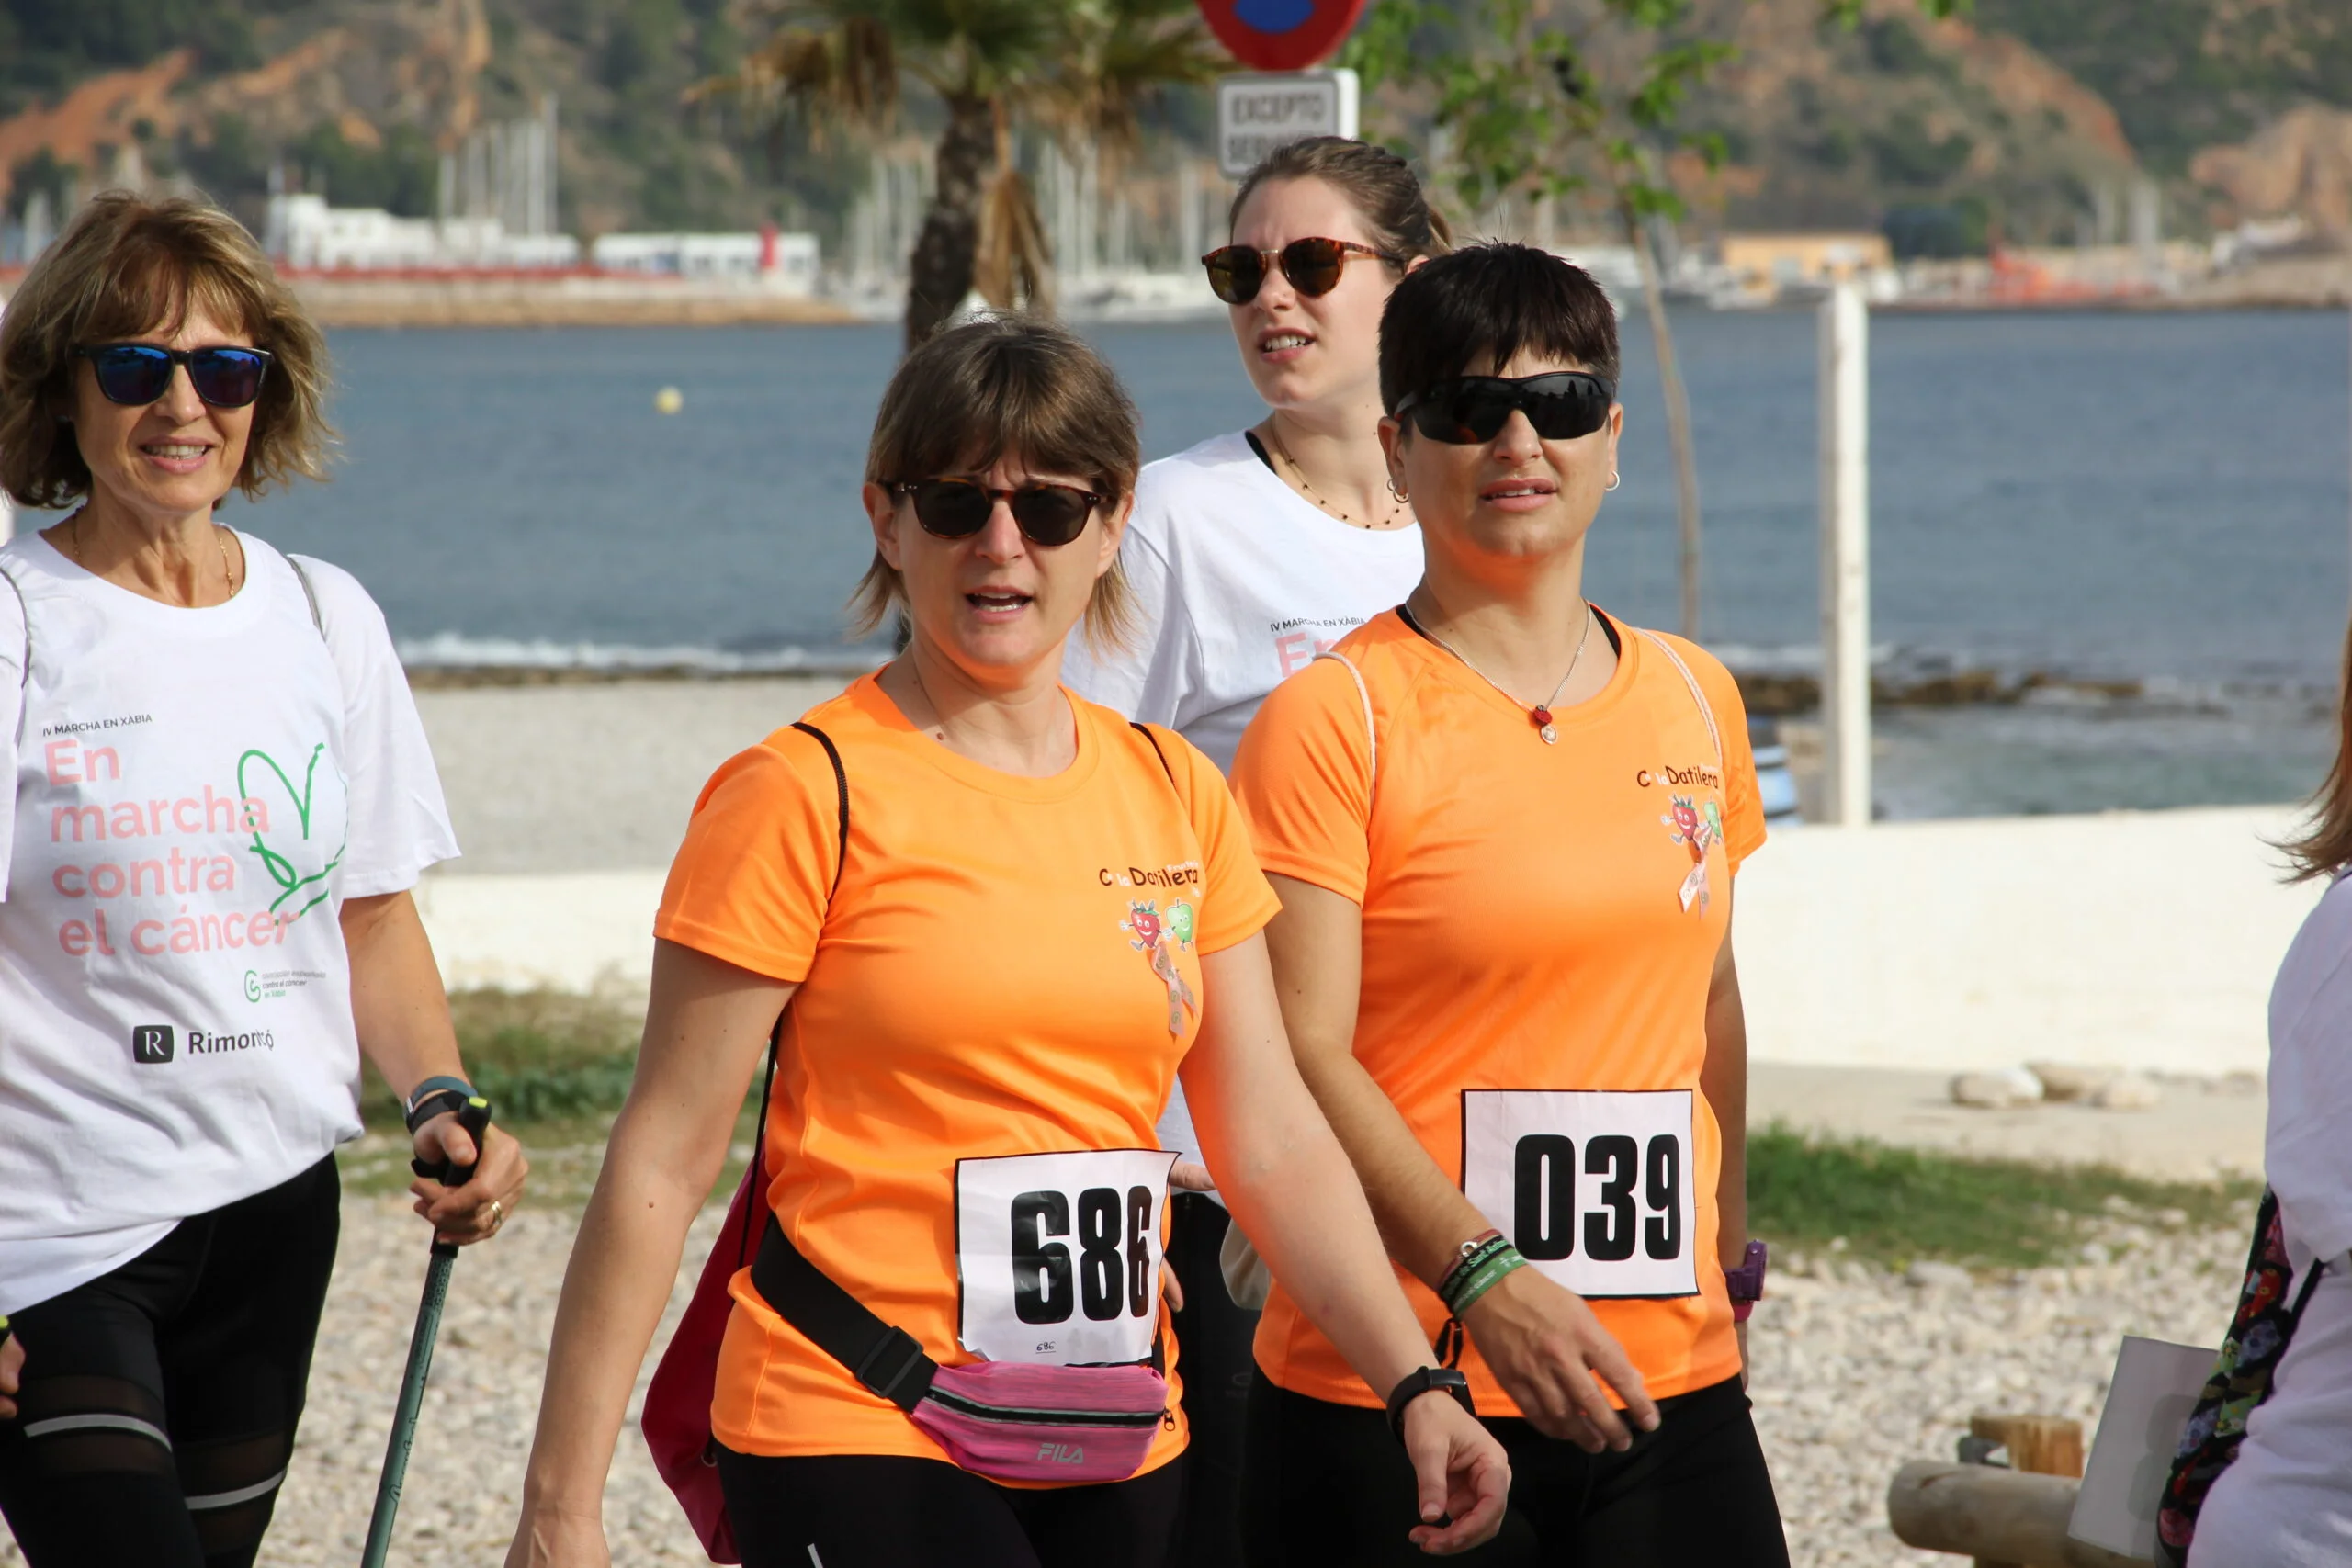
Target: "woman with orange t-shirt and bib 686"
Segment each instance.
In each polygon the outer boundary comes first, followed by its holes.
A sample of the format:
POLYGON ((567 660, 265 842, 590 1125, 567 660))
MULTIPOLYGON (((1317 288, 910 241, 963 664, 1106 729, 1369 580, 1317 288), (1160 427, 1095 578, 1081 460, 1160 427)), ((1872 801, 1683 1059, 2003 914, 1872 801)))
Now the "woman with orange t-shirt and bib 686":
MULTIPOLYGON (((1612 310, 1589 276, 1542 250, 1489 243, 1433 259, 1400 281, 1382 318, 1382 434, 1394 481, 1421 521, 1426 574, 1402 606, 1370 622, 1272 694, 1243 739, 1233 778, 1256 848, 1283 905, 1267 931, 1287 1029, 1302 1072, 1356 1166, 1406 1288, 1442 1359, 1465 1371, 1480 1416, 1511 1456, 1514 1479, 1503 1530, 1478 1561, 1623 1568, 1787 1562, 1777 1506, 1745 1394, 1740 1321, 1762 1283, 1745 1241, 1745 1031, 1729 937, 1735 870, 1764 836, 1741 704, 1726 671, 1693 645, 1617 623, 1582 597, 1584 539, 1616 474, 1618 355, 1612 310)), ((1242 1516, 1254 1565, 1396 1562, 1395 1458, 1375 1443, 1381 1416, 1274 1263, 1277 1286, 1258 1329, 1242 1516)))
POLYGON ((1174 732, 1141 728, 1069 694, 1057 679, 1068 634, 1115 630, 1122 585, 1114 566, 1138 464, 1135 411, 1102 361, 1061 330, 1006 319, 955 328, 913 352, 884 394, 863 488, 877 553, 861 596, 868 625, 900 607, 912 631, 902 657, 723 766, 702 793, 663 897, 644 1046, 565 1280, 512 1564, 604 1564, 600 1496, 635 1373, 662 1311, 689 1224, 720 1168, 739 1105, 775 1027, 763 1240, 737 1275, 711 1404, 711 1447, 735 1540, 750 1568, 1115 1568, 1160 1562, 1176 1507, 1182 1432, 1174 1345, 1160 1303, 1166 1180, 1174 1155, 1156 1150, 1152 1126, 1181 1068, 1212 1170, 1306 1313, 1387 1404, 1398 1438, 1406 1550, 1458 1551, 1491 1536, 1510 1482, 1499 1447, 1473 1419, 1391 1279, 1361 1188, 1292 1063, 1261 930, 1275 908, 1217 770, 1174 732))

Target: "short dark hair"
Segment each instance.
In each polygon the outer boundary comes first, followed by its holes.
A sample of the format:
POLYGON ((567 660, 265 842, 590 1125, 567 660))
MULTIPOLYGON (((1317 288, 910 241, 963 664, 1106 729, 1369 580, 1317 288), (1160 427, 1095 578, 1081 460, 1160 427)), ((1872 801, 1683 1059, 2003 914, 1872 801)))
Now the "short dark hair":
MULTIPOLYGON (((1083 478, 1102 499, 1097 516, 1108 518, 1134 487, 1140 466, 1138 417, 1135 405, 1109 365, 1084 341, 1062 327, 1032 317, 1009 314, 980 319, 941 332, 913 350, 901 363, 884 393, 870 442, 865 479, 883 486, 984 469, 1009 453, 1040 470, 1083 478)), ((905 603, 902 579, 877 552, 850 601, 853 633, 867 635, 905 603)), ((1097 582, 1086 615, 1087 635, 1099 646, 1114 645, 1132 615, 1129 590, 1116 562, 1097 582)))
POLYGON ((1616 384, 1620 370, 1615 313, 1605 293, 1587 271, 1546 251, 1520 243, 1498 242, 1469 245, 1429 261, 1408 275, 1391 294, 1382 315, 1379 354, 1380 391, 1385 411, 1393 414, 1404 396, 1466 373, 1481 361, 1498 371, 1523 349, 1574 362, 1616 384))

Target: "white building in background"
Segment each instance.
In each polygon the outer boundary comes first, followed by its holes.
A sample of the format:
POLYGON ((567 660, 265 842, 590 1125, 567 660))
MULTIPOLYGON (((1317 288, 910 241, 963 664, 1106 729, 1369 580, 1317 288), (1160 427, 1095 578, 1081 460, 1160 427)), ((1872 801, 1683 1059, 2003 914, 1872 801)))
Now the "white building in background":
POLYGON ((498 218, 407 219, 379 209, 333 208, 322 196, 297 192, 270 197, 264 235, 265 251, 285 265, 301 270, 566 269, 581 265, 581 246, 570 234, 510 234, 498 218))
POLYGON ((781 232, 772 226, 752 233, 612 233, 596 238, 590 249, 590 261, 599 270, 706 280, 730 280, 754 284, 773 291, 807 297, 815 291, 820 254, 816 235, 803 232, 781 232))

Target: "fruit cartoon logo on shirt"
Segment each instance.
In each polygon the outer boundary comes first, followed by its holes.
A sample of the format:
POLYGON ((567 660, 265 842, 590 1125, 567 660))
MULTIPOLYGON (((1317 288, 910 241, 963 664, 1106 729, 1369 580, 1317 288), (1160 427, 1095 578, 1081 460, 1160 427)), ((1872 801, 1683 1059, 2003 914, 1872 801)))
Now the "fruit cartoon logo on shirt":
POLYGON ((1191 950, 1194 931, 1194 910, 1188 902, 1172 903, 1163 918, 1156 900, 1131 901, 1128 917, 1119 928, 1131 934, 1130 945, 1147 955, 1153 973, 1167 987, 1170 1033, 1182 1035, 1187 1010, 1198 1013, 1198 1000, 1176 964, 1177 949, 1191 950))
POLYGON ((1676 842, 1687 848, 1693 863, 1678 891, 1682 908, 1687 911, 1695 905, 1702 913, 1708 908, 1711 899, 1706 854, 1711 847, 1721 841, 1723 834, 1720 804, 1710 798, 1702 806, 1691 797, 1677 794, 1671 797, 1671 810, 1660 818, 1676 842))
POLYGON ((288 814, 275 816, 276 831, 266 827, 254 832, 251 848, 280 891, 268 907, 276 913, 292 908, 288 919, 298 918, 332 896, 328 880, 345 852, 347 840, 321 862, 319 849, 311 843, 312 814, 318 769, 327 747, 322 743, 315 746, 307 763, 303 784, 298 791, 285 769, 266 752, 257 749, 246 750, 237 761, 237 787, 241 796, 250 799, 259 795, 254 786, 274 776, 291 806, 291 824, 299 829, 299 840, 287 837, 288 814))

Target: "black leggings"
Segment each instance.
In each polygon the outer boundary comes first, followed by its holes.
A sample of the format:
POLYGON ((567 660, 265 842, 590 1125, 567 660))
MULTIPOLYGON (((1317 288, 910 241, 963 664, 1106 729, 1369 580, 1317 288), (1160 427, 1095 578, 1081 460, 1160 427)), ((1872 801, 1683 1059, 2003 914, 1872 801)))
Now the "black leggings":
POLYGON ((1003 1486, 942 1461, 895 1456, 758 1457, 721 1448, 717 1451, 720 1479, 744 1568, 1162 1568, 1181 1495, 1182 1458, 1131 1481, 1031 1490, 1003 1486))
MULTIPOLYGON (((1622 1454, 1589 1455, 1566 1441, 1545 1438, 1521 1418, 1492 1418, 1483 1422, 1505 1447, 1513 1471, 1509 1511, 1497 1539, 1453 1562, 1496 1568, 1784 1568, 1789 1561, 1777 1505, 1746 1395, 1736 1378, 1660 1402, 1661 1424, 1622 1454)), ((1425 1564, 1430 1561, 1407 1538, 1418 1521, 1415 1477, 1382 1412, 1319 1401, 1279 1389, 1260 1374, 1250 1397, 1243 1516, 1250 1568, 1425 1564)))
POLYGON ((1232 1302, 1220 1266, 1221 1248, 1230 1224, 1227 1212, 1207 1195, 1180 1192, 1173 1197, 1169 1261, 1184 1294, 1185 1305, 1173 1318, 1180 1357, 1183 1407, 1189 1428, 1183 1498, 1168 1562, 1170 1568, 1234 1568, 1241 1560, 1238 1506, 1249 1392, 1254 1380, 1252 1344, 1259 1314, 1232 1302))
POLYGON ((10 1315, 26 1351, 17 1419, 0 1423, 0 1508, 31 1568, 240 1568, 254 1562, 289 1460, 339 1231, 339 1176, 332 1156, 281 1186, 182 1223, 147 1252, 98 1279, 10 1315))

